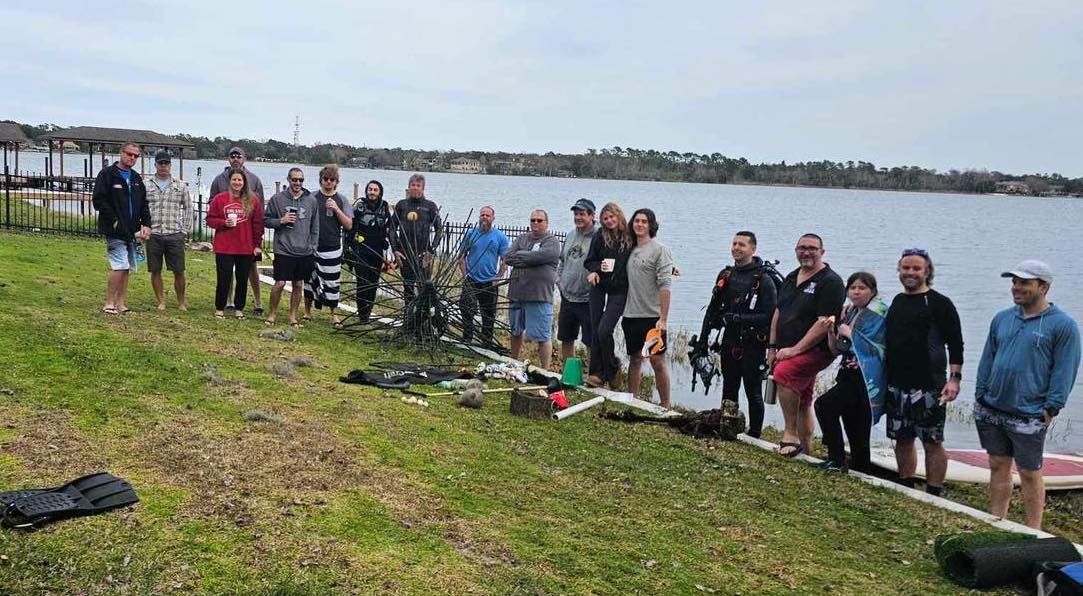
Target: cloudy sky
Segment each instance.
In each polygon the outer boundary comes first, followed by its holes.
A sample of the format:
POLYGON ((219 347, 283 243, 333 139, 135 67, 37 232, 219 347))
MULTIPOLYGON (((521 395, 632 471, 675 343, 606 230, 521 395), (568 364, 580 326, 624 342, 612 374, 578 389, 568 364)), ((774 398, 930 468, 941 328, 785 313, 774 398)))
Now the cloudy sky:
POLYGON ((918 165, 943 170, 977 168, 1083 176, 1079 153, 1083 118, 1083 1, 1067 0, 751 2, 413 1, 405 2, 201 2, 123 1, 97 5, 57 0, 0 7, 5 42, 0 118, 24 122, 145 128, 171 133, 291 140, 295 114, 302 114, 301 141, 430 149, 582 152, 589 148, 620 146, 744 156, 752 161, 865 160, 881 165, 918 165))

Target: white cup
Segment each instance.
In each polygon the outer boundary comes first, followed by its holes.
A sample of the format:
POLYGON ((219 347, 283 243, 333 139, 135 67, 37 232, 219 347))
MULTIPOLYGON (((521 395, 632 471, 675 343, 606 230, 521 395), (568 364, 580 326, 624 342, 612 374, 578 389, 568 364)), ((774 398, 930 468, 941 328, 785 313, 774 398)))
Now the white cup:
POLYGON ((227 218, 231 223, 232 224, 236 225, 238 219, 238 215, 235 213, 228 213, 227 218))
POLYGON ((614 268, 615 264, 615 259, 611 258, 605 258, 601 262, 600 268, 602 272, 612 272, 614 268))

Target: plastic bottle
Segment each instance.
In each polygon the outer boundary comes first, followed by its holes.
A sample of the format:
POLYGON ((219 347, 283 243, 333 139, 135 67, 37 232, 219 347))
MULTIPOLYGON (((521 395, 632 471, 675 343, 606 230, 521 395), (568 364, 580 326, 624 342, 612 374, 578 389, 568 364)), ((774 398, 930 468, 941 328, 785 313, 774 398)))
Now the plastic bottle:
POLYGON ((146 257, 144 245, 142 241, 137 241, 135 248, 135 262, 138 264, 142 264, 146 262, 146 257))

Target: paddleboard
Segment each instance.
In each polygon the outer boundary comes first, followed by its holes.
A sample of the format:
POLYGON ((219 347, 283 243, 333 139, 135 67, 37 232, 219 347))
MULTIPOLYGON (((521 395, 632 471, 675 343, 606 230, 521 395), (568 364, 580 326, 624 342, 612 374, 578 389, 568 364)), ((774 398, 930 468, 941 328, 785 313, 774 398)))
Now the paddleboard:
MULTIPOLYGON (((1083 488, 1083 456, 1071 454, 1045 453, 1043 459, 1042 473, 1046 490, 1070 490, 1083 488)), ((982 484, 989 484, 989 466, 986 451, 979 449, 947 449, 948 461, 946 479, 952 481, 982 484)), ((893 471, 898 471, 893 448, 872 448, 871 460, 874 465, 893 471)), ((924 457, 919 448, 916 476, 925 478, 924 457)), ((1020 480, 1013 463, 1013 483, 1019 486, 1020 480)))

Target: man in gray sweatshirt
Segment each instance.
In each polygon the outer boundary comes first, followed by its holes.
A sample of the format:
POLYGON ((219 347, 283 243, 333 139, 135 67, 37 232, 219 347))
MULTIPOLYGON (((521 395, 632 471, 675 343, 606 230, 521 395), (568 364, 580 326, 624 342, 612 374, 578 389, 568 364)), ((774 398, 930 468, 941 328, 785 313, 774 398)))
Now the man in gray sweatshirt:
POLYGON ((282 292, 287 282, 292 282, 289 311, 289 323, 298 327, 297 314, 303 291, 303 283, 308 277, 314 265, 315 252, 320 232, 318 213, 319 208, 313 195, 303 187, 304 173, 300 168, 291 168, 288 173, 288 187, 271 197, 264 214, 264 227, 275 230, 273 272, 275 282, 271 291, 269 314, 266 320, 268 325, 274 325, 282 292))
POLYGON ((591 320, 589 304, 590 287, 586 279, 588 272, 584 266, 584 262, 595 232, 595 206, 593 202, 581 197, 571 208, 573 215, 575 227, 565 238, 558 271, 558 284, 561 296, 561 302, 557 327, 557 338, 561 343, 561 353, 564 361, 573 356, 575 343, 582 329, 582 342, 589 348, 592 342, 594 326, 591 320))
POLYGON ((552 344, 551 337, 554 290, 561 249, 560 242, 548 229, 548 214, 542 210, 535 210, 530 213, 530 231, 518 237, 509 249, 506 262, 512 269, 508 288, 509 312, 509 321, 511 329, 511 357, 518 360, 521 354, 524 333, 529 340, 538 343, 539 363, 542 368, 548 369, 551 361, 552 344))

